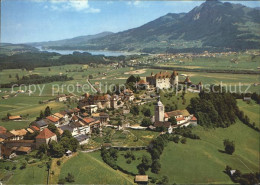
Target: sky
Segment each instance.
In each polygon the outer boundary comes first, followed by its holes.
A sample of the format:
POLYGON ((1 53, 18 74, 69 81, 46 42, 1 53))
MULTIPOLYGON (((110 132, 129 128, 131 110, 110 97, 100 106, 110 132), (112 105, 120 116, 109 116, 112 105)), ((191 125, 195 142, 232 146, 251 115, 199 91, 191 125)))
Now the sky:
MULTIPOLYGON (((38 42, 64 39, 78 36, 96 34, 105 31, 117 32, 140 26, 168 13, 174 13, 187 12, 204 2, 202 1, 150 1, 128 0, 114 0, 110 1, 94 0, 10 0, 1 0, 1 42, 15 43, 38 42)), ((236 1, 232 3, 239 3, 251 7, 260 7, 260 1, 236 1)))

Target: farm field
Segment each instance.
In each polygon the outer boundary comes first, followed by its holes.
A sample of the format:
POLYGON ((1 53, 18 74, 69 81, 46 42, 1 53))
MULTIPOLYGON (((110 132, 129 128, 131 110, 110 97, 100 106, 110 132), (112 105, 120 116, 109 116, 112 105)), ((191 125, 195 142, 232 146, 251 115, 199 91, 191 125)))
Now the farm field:
POLYGON ((242 100, 237 100, 239 108, 239 109, 243 111, 245 115, 247 115, 249 118, 251 123, 253 123, 254 122, 260 129, 260 114, 259 116, 260 109, 260 105, 255 102, 256 101, 251 100, 250 103, 248 103, 242 100))
POLYGON ((129 176, 117 170, 113 169, 103 162, 100 156, 100 152, 94 152, 92 153, 80 153, 75 157, 70 160, 67 161, 62 167, 61 171, 60 178, 64 178, 67 174, 67 173, 71 173, 75 176, 75 180, 74 184, 133 184, 134 177, 129 176))
MULTIPOLYGON (((170 142, 166 146, 160 159, 162 168, 159 174, 154 174, 149 171, 146 173, 150 176, 158 179, 164 175, 168 175, 170 184, 174 183, 183 184, 191 183, 202 184, 206 183, 219 184, 233 184, 229 177, 223 172, 227 164, 234 169, 239 169, 242 173, 253 172, 258 172, 259 157, 259 135, 257 132, 238 121, 236 124, 232 125, 228 128, 206 129, 200 126, 195 127, 192 131, 200 136, 201 140, 197 140, 187 139, 187 143, 185 144, 170 142), (236 149, 233 155, 229 155, 221 152, 224 148, 223 143, 224 139, 234 140, 236 149)), ((136 157, 136 160, 133 160, 131 164, 127 164, 122 152, 120 152, 118 164, 121 168, 133 173, 138 173, 136 166, 141 163, 139 157, 145 154, 150 155, 144 151, 132 151, 136 157)))
POLYGON ((39 104, 39 101, 49 99, 54 97, 46 97, 30 96, 22 94, 17 95, 19 96, 14 97, 4 100, 0 100, 0 118, 6 117, 7 113, 11 113, 11 115, 21 115, 25 118, 21 121, 6 121, 0 120, 0 125, 3 126, 9 130, 13 129, 17 129, 26 128, 29 124, 31 122, 35 120, 37 116, 39 116, 41 110, 44 111, 44 110, 48 105, 52 110, 52 112, 68 109, 68 105, 74 108, 77 105, 71 104, 67 104, 69 105, 59 102, 52 102, 45 104, 39 104))
POLYGON ((252 55, 243 53, 239 53, 241 54, 233 54, 225 56, 216 55, 216 57, 203 57, 181 58, 173 59, 172 61, 156 64, 157 66, 178 67, 194 69, 208 69, 229 70, 246 70, 257 71, 257 66, 258 68, 260 64, 259 61, 259 56, 257 56, 253 57, 252 55))

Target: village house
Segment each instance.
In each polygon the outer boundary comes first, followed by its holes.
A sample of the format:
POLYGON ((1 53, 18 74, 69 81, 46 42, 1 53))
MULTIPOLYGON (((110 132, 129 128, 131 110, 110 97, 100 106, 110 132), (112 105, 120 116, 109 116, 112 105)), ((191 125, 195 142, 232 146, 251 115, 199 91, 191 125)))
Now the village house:
POLYGON ((11 96, 9 95, 5 95, 1 97, 3 98, 1 99, 7 99, 11 96))
POLYGON ((83 106, 82 109, 86 111, 87 113, 91 114, 97 112, 98 108, 97 105, 85 105, 87 106, 83 106))
POLYGON ((101 112, 102 113, 98 113, 92 114, 92 116, 93 118, 100 121, 101 125, 103 126, 107 125, 107 124, 109 120, 109 115, 107 113, 101 112))
POLYGON ((65 95, 61 95, 56 98, 58 100, 56 101, 63 102, 67 101, 67 96, 65 95))
POLYGON ((9 141, 4 141, 0 146, 1 156, 5 158, 10 158, 8 159, 15 157, 17 155, 22 155, 27 154, 31 152, 31 150, 35 148, 35 145, 34 140, 13 140, 9 141))
POLYGON ((32 124, 37 127, 41 130, 43 130, 43 129, 48 127, 49 123, 47 119, 44 119, 37 121, 32 124))
POLYGON ((139 185, 140 184, 141 185, 148 184, 148 175, 136 175, 135 178, 135 183, 137 183, 139 185))
POLYGON ((17 120, 21 120, 23 118, 19 115, 15 116, 9 116, 8 119, 10 120, 14 120, 12 121, 17 120))
POLYGON ((21 129, 19 130, 11 130, 10 133, 12 133, 14 135, 12 140, 22 140, 23 139, 27 132, 27 130, 25 129, 21 129))
POLYGON ((7 132, 1 134, 0 132, 0 139, 3 141, 13 140, 14 136, 12 133, 7 131, 7 132))
POLYGON ((45 118, 49 121, 47 122, 54 124, 57 128, 59 126, 60 122, 60 118, 57 117, 53 115, 47 117, 45 118))
POLYGON ((40 148, 38 147, 43 144, 47 144, 47 145, 52 141, 56 141, 57 143, 57 137, 55 133, 51 132, 48 128, 44 128, 39 134, 40 135, 37 135, 35 139, 36 139, 36 148, 40 148))

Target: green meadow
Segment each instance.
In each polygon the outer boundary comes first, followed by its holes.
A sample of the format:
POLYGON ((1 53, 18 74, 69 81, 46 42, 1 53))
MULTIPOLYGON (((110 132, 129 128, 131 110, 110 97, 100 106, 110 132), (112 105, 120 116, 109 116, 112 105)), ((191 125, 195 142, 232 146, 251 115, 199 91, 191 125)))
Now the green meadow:
POLYGON ((80 153, 76 156, 69 160, 65 163, 63 164, 60 175, 60 178, 64 178, 66 177, 68 173, 72 173, 74 175, 75 179, 74 185, 75 184, 134 184, 134 177, 130 176, 127 175, 117 170, 112 169, 111 167, 104 163, 100 155, 100 152, 95 152, 91 153, 80 153))
MULTIPOLYGON (((239 169, 242 173, 257 172, 259 168, 259 133, 250 128, 238 121, 238 122, 228 128, 206 129, 200 126, 195 127, 192 131, 200 136, 200 140, 187 139, 187 143, 185 144, 170 142, 166 146, 160 159, 161 165, 161 170, 158 174, 154 174, 149 171, 146 173, 150 176, 158 179, 165 175, 169 176, 169 184, 175 183, 182 184, 194 183, 197 184, 232 184, 232 182, 227 174, 223 173, 227 164, 234 169, 239 169), (223 141, 225 139, 229 139, 235 141, 236 151, 231 155, 221 152, 224 150, 223 141)), ((150 155, 145 151, 133 151, 133 152, 137 159, 132 161, 131 164, 127 164, 126 160, 123 156, 125 152, 119 152, 118 166, 132 173, 138 173, 136 166, 141 163, 140 157, 145 154, 150 155)))
POLYGON ((260 109, 260 105, 258 104, 253 100, 252 100, 248 103, 242 100, 237 100, 239 108, 239 109, 243 111, 245 115, 247 115, 249 118, 251 123, 255 123, 257 127, 258 126, 260 129, 260 114, 259 116, 260 109))

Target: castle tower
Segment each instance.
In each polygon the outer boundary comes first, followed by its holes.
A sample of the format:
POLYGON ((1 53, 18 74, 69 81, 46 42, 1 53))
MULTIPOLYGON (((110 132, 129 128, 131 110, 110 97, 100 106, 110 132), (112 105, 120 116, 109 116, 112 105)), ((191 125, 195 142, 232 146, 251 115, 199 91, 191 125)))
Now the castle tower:
POLYGON ((178 86, 178 73, 175 71, 174 70, 171 76, 171 85, 174 86, 178 86))
POLYGON ((155 107, 155 122, 163 122, 164 120, 164 106, 160 100, 160 96, 159 95, 158 101, 155 107))

